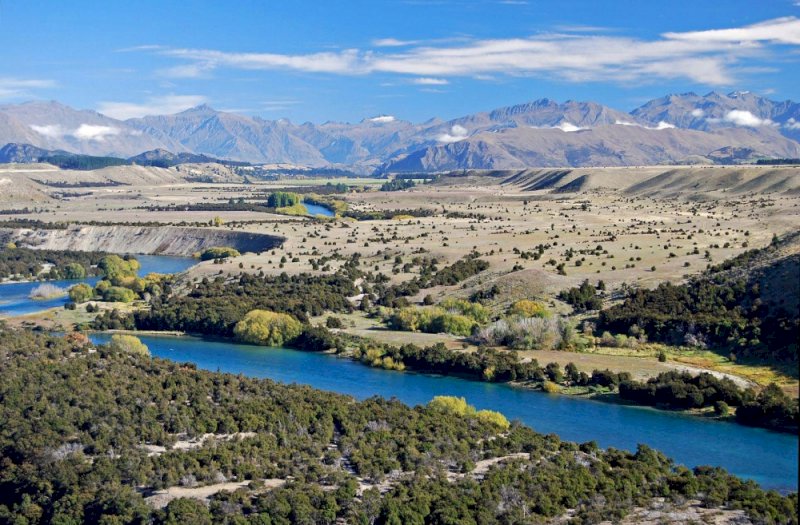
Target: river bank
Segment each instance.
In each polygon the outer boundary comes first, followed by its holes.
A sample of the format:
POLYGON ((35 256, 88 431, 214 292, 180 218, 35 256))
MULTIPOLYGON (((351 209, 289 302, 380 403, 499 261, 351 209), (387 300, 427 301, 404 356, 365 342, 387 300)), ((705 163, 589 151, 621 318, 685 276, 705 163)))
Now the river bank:
MULTIPOLYGON (((716 413, 713 407, 707 407, 691 409, 678 409, 661 404, 657 405, 640 404, 632 400, 621 397, 617 389, 599 386, 567 386, 546 381, 491 381, 466 374, 435 372, 410 366, 401 368, 388 368, 365 361, 362 356, 350 349, 339 351, 335 348, 328 348, 324 350, 303 348, 296 345, 287 345, 288 349, 301 352, 311 352, 329 355, 354 362, 361 366, 378 369, 416 374, 432 374, 445 377, 451 377, 481 383, 499 384, 522 390, 553 396, 561 396, 624 406, 644 408, 717 422, 732 423, 744 426, 736 420, 736 410, 734 406, 725 414, 716 413), (552 388, 548 389, 548 383, 552 388)), ((202 334, 192 334, 180 331, 136 330, 108 330, 92 332, 97 334, 108 333, 118 333, 141 336, 173 337, 177 338, 188 337, 208 341, 234 345, 239 344, 236 340, 220 337, 209 337, 202 334)), ((777 428, 770 428, 769 431, 793 434, 797 434, 793 429, 777 428)))
MULTIPOLYGON (((563 439, 581 442, 596 441, 600 446, 634 450, 639 442, 661 450, 687 466, 706 465, 721 466, 738 475, 757 481, 765 487, 786 491, 797 490, 797 436, 644 407, 604 402, 600 400, 563 395, 547 395, 506 384, 471 381, 456 377, 416 372, 398 373, 364 365, 342 355, 238 344, 230 341, 210 340, 187 336, 149 336, 139 333, 140 339, 149 347, 151 355, 180 363, 191 362, 203 369, 270 379, 288 384, 295 383, 365 399, 374 396, 397 399, 411 405, 424 405, 437 395, 461 396, 477 408, 500 411, 510 419, 517 419, 541 433, 555 433, 563 439)), ((113 334, 93 333, 90 338, 97 343, 107 342, 113 334)))

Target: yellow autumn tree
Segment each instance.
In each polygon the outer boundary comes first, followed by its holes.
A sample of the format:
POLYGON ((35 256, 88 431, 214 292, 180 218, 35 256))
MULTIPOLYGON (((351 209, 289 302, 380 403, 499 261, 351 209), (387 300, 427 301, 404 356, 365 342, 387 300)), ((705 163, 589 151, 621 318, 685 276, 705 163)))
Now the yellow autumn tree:
POLYGON ((264 310, 252 310, 240 321, 235 325, 234 334, 237 339, 243 342, 267 346, 279 346, 298 337, 302 331, 302 324, 290 315, 264 310))

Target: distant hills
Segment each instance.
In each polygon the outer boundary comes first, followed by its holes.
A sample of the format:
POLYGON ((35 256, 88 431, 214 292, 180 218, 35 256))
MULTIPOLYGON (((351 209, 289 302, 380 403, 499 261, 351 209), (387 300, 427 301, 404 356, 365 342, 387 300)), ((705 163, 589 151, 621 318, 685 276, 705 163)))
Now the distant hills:
POLYGON ((333 122, 295 124, 285 119, 271 120, 218 111, 205 104, 173 115, 150 116, 122 121, 91 111, 74 109, 57 102, 34 102, 0 106, 0 144, 13 143, 17 146, 0 157, 3 161, 81 155, 104 158, 112 157, 145 165, 167 166, 185 162, 212 162, 218 159, 255 163, 286 164, 315 167, 345 167, 364 173, 568 166, 574 167, 690 163, 743 163, 765 158, 799 158, 800 150, 800 104, 790 101, 776 102, 749 92, 712 93, 702 96, 689 92, 655 99, 628 113, 593 102, 539 100, 448 120, 432 119, 419 125, 382 114, 354 124, 333 122), (48 151, 43 157, 35 148, 48 151))
POLYGON ((61 150, 48 150, 27 144, 8 143, 0 149, 0 163, 48 163, 64 169, 79 170, 93 170, 111 166, 130 165, 148 166, 166 168, 185 163, 223 163, 229 165, 243 165, 248 164, 243 162, 223 161, 206 155, 183 152, 177 154, 161 149, 150 150, 126 159, 109 156, 95 156, 69 152, 61 150))

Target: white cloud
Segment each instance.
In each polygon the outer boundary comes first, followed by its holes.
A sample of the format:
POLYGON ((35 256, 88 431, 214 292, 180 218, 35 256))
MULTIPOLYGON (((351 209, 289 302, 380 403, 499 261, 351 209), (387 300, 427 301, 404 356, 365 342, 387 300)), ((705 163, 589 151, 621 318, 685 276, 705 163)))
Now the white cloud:
POLYGON ((449 133, 445 133, 438 136, 436 140, 443 143, 452 143, 460 141, 465 139, 468 135, 468 130, 462 126, 456 124, 452 126, 449 133))
POLYGON ((367 119, 372 122, 379 123, 388 123, 393 122, 397 119, 394 116, 390 115, 382 115, 367 119))
POLYGON ((701 118, 705 116, 705 112, 703 109, 697 108, 693 110, 692 110, 690 114, 694 117, 697 118, 701 118))
POLYGON ((646 126, 638 123, 625 121, 616 120, 615 125, 629 126, 640 127, 645 129, 654 130, 659 130, 672 129, 677 127, 673 125, 664 121, 660 121, 655 127, 646 126))
POLYGON ((412 83, 420 85, 445 85, 450 84, 448 80, 440 78, 424 77, 412 79, 412 83))
POLYGON ((49 138, 58 138, 68 133, 60 125, 56 124, 52 124, 48 125, 32 125, 30 126, 34 131, 43 136, 49 138))
POLYGON ((754 127, 769 125, 775 125, 770 119, 762 119, 756 116, 749 111, 743 110, 731 110, 724 116, 723 120, 737 126, 754 127))
POLYGON ((565 132, 573 132, 582 130, 588 128, 584 128, 580 127, 568 122, 563 122, 555 126, 555 127, 565 132))
POLYGON ((41 79, 23 79, 8 77, 0 77, 0 99, 18 98, 19 97, 28 96, 32 90, 55 87, 55 82, 51 80, 41 79))
MULTIPOLYGON (((30 126, 34 131, 43 136, 51 139, 55 139, 65 137, 70 137, 85 141, 94 141, 101 142, 105 141, 108 137, 122 134, 123 130, 112 126, 96 125, 84 123, 77 128, 71 130, 63 128, 62 126, 57 124, 35 125, 30 126)), ((136 134, 136 132, 131 132, 131 134, 136 134)))
POLYGON ((197 95, 171 95, 167 96, 155 97, 148 98, 146 102, 140 104, 124 102, 102 102, 99 104, 98 111, 103 114, 122 120, 150 115, 160 115, 177 113, 201 104, 207 101, 206 97, 197 95))
POLYGON ((413 45, 420 43, 418 40, 401 40, 393 38, 383 38, 381 39, 377 39, 372 42, 374 46, 379 47, 401 47, 413 45))
POLYGON ((784 127, 788 129, 795 130, 800 130, 800 122, 793 118, 789 118, 784 124, 784 127))
POLYGON ((590 129, 591 128, 580 127, 566 121, 564 121, 554 126, 546 127, 531 126, 531 128, 536 129, 556 129, 560 130, 564 132, 573 132, 590 129))
POLYGON ((747 43, 770 42, 783 44, 800 45, 800 19, 791 16, 770 20, 740 28, 720 29, 680 33, 666 33, 662 36, 668 39, 686 41, 716 43, 747 43))
POLYGON ((424 45, 419 41, 384 38, 373 42, 374 50, 351 49, 294 55, 271 53, 247 53, 202 49, 157 49, 153 51, 186 62, 166 70, 167 75, 183 77, 201 76, 219 68, 254 70, 288 69, 306 72, 351 75, 386 73, 419 77, 411 82, 418 83, 424 78, 447 81, 447 77, 464 76, 520 75, 553 77, 575 82, 602 81, 621 83, 667 79, 684 79, 708 85, 728 85, 734 83, 734 72, 739 61, 757 54, 764 57, 770 44, 800 45, 800 18, 786 17, 738 28, 666 34, 651 40, 597 33, 551 33, 522 38, 458 41, 429 41, 424 45))
POLYGON ((109 126, 85 124, 81 124, 72 134, 76 138, 80 140, 103 142, 107 137, 118 135, 122 132, 119 128, 109 126))

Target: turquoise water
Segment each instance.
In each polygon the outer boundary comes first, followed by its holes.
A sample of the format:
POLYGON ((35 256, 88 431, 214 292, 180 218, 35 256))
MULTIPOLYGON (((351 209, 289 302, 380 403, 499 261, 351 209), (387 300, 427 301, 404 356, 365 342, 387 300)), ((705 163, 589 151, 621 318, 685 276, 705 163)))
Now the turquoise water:
MULTIPOLYGON (((187 337, 140 336, 153 355, 179 362, 192 362, 204 369, 272 379, 284 383, 296 383, 350 395, 362 399, 375 395, 398 399, 410 405, 424 404, 437 395, 461 396, 480 409, 498 410, 511 419, 517 419, 541 433, 557 433, 562 439, 580 442, 595 440, 600 446, 634 450, 639 443, 648 444, 687 466, 707 465, 720 466, 741 477, 755 480, 764 487, 785 491, 796 491, 798 486, 798 436, 691 417, 675 413, 541 393, 499 384, 493 384, 433 375, 395 372, 372 368, 336 356, 278 348, 268 348, 187 337)), ((94 334, 93 340, 104 343, 110 334, 94 334)))
MULTIPOLYGON (((62 306, 68 301, 67 297, 59 297, 42 301, 29 299, 29 293, 43 282, 28 282, 26 283, 14 283, 0 284, 0 317, 22 315, 62 306)), ((153 272, 170 274, 183 271, 197 263, 194 259, 183 257, 137 255, 135 256, 142 266, 138 274, 142 276, 153 272)), ((93 285, 98 281, 100 277, 91 277, 86 279, 74 280, 46 281, 56 286, 66 289, 78 283, 83 282, 93 285)))
POLYGON ((328 217, 334 217, 334 212, 328 208, 324 206, 313 204, 306 202, 302 202, 303 206, 305 206, 308 211, 309 215, 315 216, 320 215, 328 217))

